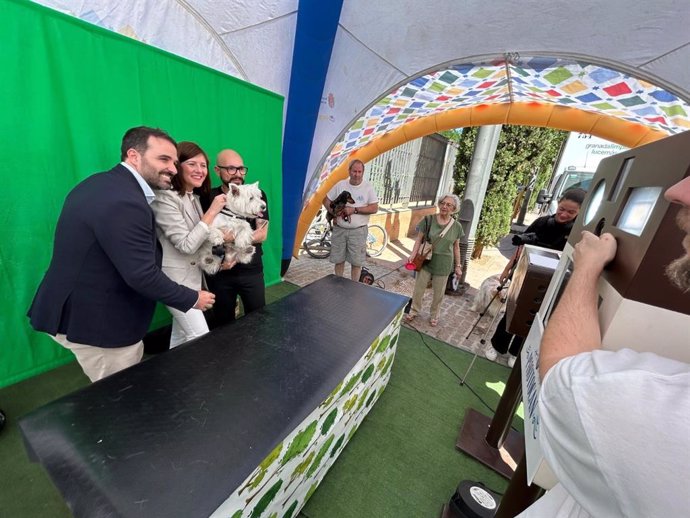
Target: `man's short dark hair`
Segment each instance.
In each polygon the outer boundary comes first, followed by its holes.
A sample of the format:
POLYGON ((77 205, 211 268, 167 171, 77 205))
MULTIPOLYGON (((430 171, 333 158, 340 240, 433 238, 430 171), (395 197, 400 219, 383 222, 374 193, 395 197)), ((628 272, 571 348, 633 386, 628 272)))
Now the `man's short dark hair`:
POLYGON ((148 147, 148 140, 151 136, 167 140, 177 148, 177 144, 169 134, 163 130, 144 126, 140 126, 128 129, 123 137, 121 147, 121 160, 124 161, 127 157, 127 151, 132 148, 136 150, 142 155, 148 147))

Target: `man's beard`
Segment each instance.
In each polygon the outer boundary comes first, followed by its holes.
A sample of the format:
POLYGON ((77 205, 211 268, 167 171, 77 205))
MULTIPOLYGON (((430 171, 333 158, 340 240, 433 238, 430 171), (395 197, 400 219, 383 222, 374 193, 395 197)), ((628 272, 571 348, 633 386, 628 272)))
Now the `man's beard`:
POLYGON ((171 180, 168 175, 163 173, 163 170, 158 170, 145 159, 142 156, 142 162, 140 167, 141 171, 139 173, 153 190, 168 190, 172 189, 171 180))
POLYGON ((668 278, 673 284, 684 292, 690 292, 690 208, 684 207, 678 213, 676 217, 676 223, 680 229, 687 233, 683 241, 683 246, 686 251, 686 255, 673 261, 667 266, 665 271, 668 278))
POLYGON ((690 257, 684 256, 673 261, 667 266, 665 272, 667 276, 672 283, 673 284, 684 292, 690 292, 690 257))

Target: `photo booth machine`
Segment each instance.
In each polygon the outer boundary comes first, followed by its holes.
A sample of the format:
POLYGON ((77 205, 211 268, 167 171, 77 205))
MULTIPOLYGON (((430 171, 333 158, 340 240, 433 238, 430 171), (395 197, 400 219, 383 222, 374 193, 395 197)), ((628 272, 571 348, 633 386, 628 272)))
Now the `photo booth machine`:
POLYGON ((544 461, 538 444, 539 428, 538 399, 540 384, 538 369, 539 345, 550 316, 564 290, 573 269, 573 247, 580 239, 583 229, 599 235, 605 232, 612 234, 617 242, 617 252, 613 261, 607 266, 598 282, 599 312, 603 349, 615 350, 628 348, 640 351, 650 351, 666 357, 690 363, 690 296, 672 285, 664 273, 666 265, 685 254, 682 244, 684 235, 675 222, 680 206, 664 200, 664 191, 690 174, 690 135, 689 131, 606 158, 600 164, 588 194, 523 347, 521 357, 528 481, 549 490, 557 481, 544 461))

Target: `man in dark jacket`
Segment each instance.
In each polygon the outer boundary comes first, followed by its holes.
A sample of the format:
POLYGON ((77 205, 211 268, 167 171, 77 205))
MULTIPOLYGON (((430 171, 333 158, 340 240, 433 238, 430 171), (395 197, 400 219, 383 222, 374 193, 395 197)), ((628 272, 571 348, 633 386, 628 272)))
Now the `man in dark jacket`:
POLYGON ((176 170, 177 151, 175 141, 162 130, 137 126, 124 134, 121 149, 122 162, 109 171, 93 175, 80 183, 67 196, 56 229, 53 254, 50 265, 39 287, 28 313, 32 327, 36 330, 48 333, 59 343, 73 352, 88 378, 95 381, 139 362, 143 354, 143 338, 150 324, 157 300, 186 312, 189 308, 208 309, 213 305, 215 297, 212 293, 192 290, 177 284, 164 275, 160 269, 162 256, 160 245, 156 237, 154 215, 148 204, 156 197, 152 189, 169 189, 176 170))

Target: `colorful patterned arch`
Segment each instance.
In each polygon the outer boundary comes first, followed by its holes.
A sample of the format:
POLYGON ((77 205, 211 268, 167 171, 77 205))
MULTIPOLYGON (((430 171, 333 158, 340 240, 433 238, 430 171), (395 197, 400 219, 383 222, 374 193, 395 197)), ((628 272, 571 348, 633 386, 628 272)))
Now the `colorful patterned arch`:
POLYGON ((293 253, 296 257, 303 238, 325 195, 333 184, 347 176, 346 165, 349 159, 357 157, 366 162, 382 153, 407 141, 446 129, 493 124, 511 124, 549 127, 592 134, 629 147, 633 147, 690 129, 690 105, 678 96, 650 82, 613 69, 570 59, 533 56, 498 59, 485 63, 456 65, 418 77, 395 89, 372 106, 348 128, 331 149, 318 173, 310 181, 303 198, 304 208, 298 223, 293 253))

